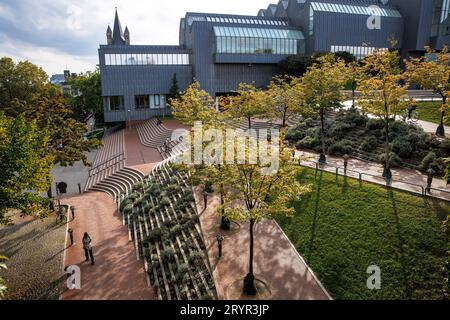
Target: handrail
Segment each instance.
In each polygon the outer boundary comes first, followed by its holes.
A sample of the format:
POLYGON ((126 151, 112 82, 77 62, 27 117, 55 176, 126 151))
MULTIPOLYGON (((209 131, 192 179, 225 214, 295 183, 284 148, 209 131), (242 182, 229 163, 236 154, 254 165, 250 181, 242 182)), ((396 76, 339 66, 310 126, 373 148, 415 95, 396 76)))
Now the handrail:
MULTIPOLYGON (((371 175, 373 174, 364 173, 351 169, 347 168, 347 172, 351 172, 355 173, 359 175, 359 182, 365 181, 370 182, 370 180, 364 180, 363 177, 366 176, 372 178, 384 180, 386 181, 386 187, 393 188, 401 190, 408 191, 400 188, 393 187, 392 184, 396 183, 399 184, 403 184, 416 187, 420 189, 422 196, 428 196, 445 200, 447 199, 440 198, 432 195, 430 191, 442 192, 443 193, 450 194, 450 191, 442 189, 436 188, 429 188, 425 186, 404 181, 394 180, 395 179, 387 180, 381 176, 371 175)), ((340 176, 339 171, 340 169, 345 170, 345 168, 338 166, 336 166, 325 163, 324 164, 314 161, 303 160, 303 162, 301 158, 297 161, 293 161, 300 166, 302 166, 302 163, 308 163, 315 166, 316 170, 327 171, 325 168, 327 166, 335 169, 336 176, 340 176)), ((415 191, 409 190, 411 192, 417 193, 415 191)))
MULTIPOLYGON (((115 162, 112 165, 125 160, 125 157, 124 159, 125 154, 123 153, 121 153, 97 165, 91 169, 89 171, 89 177, 93 176, 92 172, 97 169, 104 165, 113 161, 115 162), (123 157, 124 158, 118 161, 116 161, 114 160, 117 160, 115 159, 123 157)), ((100 173, 111 166, 107 166, 107 167, 95 173, 96 174, 100 173)))

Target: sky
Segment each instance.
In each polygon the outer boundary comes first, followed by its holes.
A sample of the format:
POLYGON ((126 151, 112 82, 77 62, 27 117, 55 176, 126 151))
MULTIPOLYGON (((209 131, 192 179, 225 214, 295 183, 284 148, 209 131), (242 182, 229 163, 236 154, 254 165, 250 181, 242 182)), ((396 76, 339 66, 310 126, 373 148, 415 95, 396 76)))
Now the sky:
POLYGON ((94 70, 98 61, 98 48, 100 44, 106 44, 106 30, 109 23, 113 29, 115 6, 117 6, 123 30, 127 25, 130 31, 131 44, 158 45, 178 45, 179 22, 186 12, 225 13, 231 14, 256 15, 259 9, 267 8, 271 0, 112 0, 0 0, 0 57, 6 56, 11 57, 15 62, 27 60, 43 68, 49 76, 58 73, 62 73, 66 69, 77 73, 94 70))

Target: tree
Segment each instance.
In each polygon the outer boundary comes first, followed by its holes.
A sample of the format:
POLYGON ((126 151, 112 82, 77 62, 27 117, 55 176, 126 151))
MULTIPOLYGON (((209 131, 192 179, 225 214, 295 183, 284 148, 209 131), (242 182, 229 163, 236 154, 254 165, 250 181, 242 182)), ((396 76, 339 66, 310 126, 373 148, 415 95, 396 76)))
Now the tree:
POLYGON ((286 76, 284 77, 275 77, 269 85, 267 93, 269 98, 269 116, 274 119, 281 119, 283 128, 287 127, 287 121, 300 114, 303 109, 301 107, 301 97, 298 92, 291 83, 291 77, 286 76))
POLYGON ((282 76, 287 76, 298 77, 302 76, 306 72, 308 68, 313 62, 311 58, 301 55, 293 55, 286 58, 279 63, 278 67, 282 76))
POLYGON ((364 70, 372 75, 361 81, 359 88, 361 95, 359 103, 363 110, 376 116, 383 120, 385 128, 385 144, 384 167, 383 177, 388 180, 392 179, 391 164, 391 156, 389 135, 390 131, 390 123, 393 117, 406 107, 408 102, 404 100, 406 93, 407 84, 401 71, 398 51, 394 50, 388 51, 374 51, 374 53, 365 58, 364 70))
POLYGON ((347 64, 347 81, 350 85, 352 92, 352 108, 355 108, 355 92, 357 88, 359 81, 363 80, 364 75, 361 66, 358 61, 352 61, 347 64))
POLYGON ((302 185, 297 181, 298 169, 292 162, 292 154, 290 150, 286 149, 281 146, 279 169, 274 175, 263 175, 261 170, 267 166, 260 161, 256 164, 239 164, 236 160, 234 164, 226 164, 225 169, 226 185, 232 189, 232 192, 226 193, 225 210, 225 215, 232 221, 237 221, 245 223, 249 223, 249 266, 248 273, 244 280, 243 290, 246 295, 256 295, 256 291, 254 271, 254 228, 257 223, 265 219, 271 219, 277 216, 292 216, 295 212, 292 206, 292 201, 302 195, 310 191, 309 186, 302 185))
POLYGON ((51 181, 51 176, 50 172, 53 166, 55 156, 47 151, 50 143, 50 137, 49 133, 38 125, 36 120, 28 121, 22 114, 15 118, 6 117, 3 113, 0 112, 0 200, 0 221, 2 224, 10 222, 5 216, 9 209, 15 209, 19 210, 26 215, 30 215, 36 213, 42 217, 46 216, 49 211, 50 200, 40 197, 39 193, 47 191, 49 189, 51 181))
POLYGON ((169 98, 172 99, 178 99, 180 96, 180 91, 177 78, 177 74, 175 72, 171 80, 171 87, 169 93, 169 98))
POLYGON ((420 58, 412 58, 408 61, 406 61, 407 73, 410 81, 417 84, 423 89, 432 90, 442 97, 442 103, 440 107, 441 115, 441 122, 436 132, 436 135, 441 136, 445 136, 445 132, 444 119, 446 114, 446 110, 449 107, 448 102, 450 91, 450 56, 448 47, 445 47, 441 52, 437 53, 430 48, 427 48, 428 55, 420 58))
POLYGON ((94 115, 97 123, 103 122, 103 104, 101 86, 101 79, 98 67, 93 73, 89 71, 84 74, 80 74, 75 78, 70 78, 68 81, 72 88, 78 91, 80 95, 72 96, 70 95, 66 97, 67 103, 74 114, 74 117, 78 120, 84 122, 89 116, 94 115))
POLYGON ((85 140, 83 135, 88 131, 85 124, 76 120, 72 111, 66 104, 60 89, 48 82, 48 77, 42 69, 26 61, 15 64, 10 58, 1 58, 0 63, 0 111, 4 112, 5 116, 14 118, 23 115, 28 122, 36 121, 37 126, 48 132, 50 136, 50 141, 47 151, 53 155, 56 163, 63 165, 71 165, 77 161, 82 161, 87 165, 89 164, 85 152, 98 148, 101 144, 97 139, 85 140))
POLYGON ((240 84, 236 94, 238 95, 230 97, 230 104, 225 109, 225 116, 232 119, 236 120, 241 119, 245 119, 248 123, 249 130, 252 128, 252 119, 258 116, 266 115, 268 111, 269 101, 269 97, 266 93, 261 90, 257 89, 254 85, 248 84, 240 84))
POLYGON ((336 59, 333 54, 327 54, 318 58, 316 63, 311 66, 302 78, 296 80, 296 88, 301 96, 306 108, 310 109, 310 112, 317 114, 320 118, 321 124, 321 131, 322 151, 319 162, 326 163, 325 133, 325 120, 326 114, 330 111, 340 107, 345 98, 342 92, 346 82, 346 69, 344 61, 340 59, 336 59))
POLYGON ((209 124, 217 120, 217 112, 214 107, 214 101, 208 93, 200 88, 200 83, 196 81, 188 87, 186 91, 182 93, 178 99, 169 99, 169 103, 173 116, 182 123, 186 125, 193 126, 196 121, 201 121, 205 124, 209 124))
POLYGON ((347 51, 339 51, 333 53, 337 60, 338 59, 342 59, 347 65, 353 62, 356 62, 357 60, 355 56, 351 53, 347 51))

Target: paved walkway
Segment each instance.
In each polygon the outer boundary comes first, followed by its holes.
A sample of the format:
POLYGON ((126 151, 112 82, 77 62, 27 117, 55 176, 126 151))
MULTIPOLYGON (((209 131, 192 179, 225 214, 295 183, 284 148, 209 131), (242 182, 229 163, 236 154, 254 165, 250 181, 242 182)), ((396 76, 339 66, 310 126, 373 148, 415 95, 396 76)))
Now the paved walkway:
MULTIPOLYGON (((127 227, 122 225, 122 220, 116 206, 111 197, 104 193, 86 193, 77 197, 64 198, 60 203, 76 206, 76 219, 68 224, 74 231, 75 246, 68 247, 65 253, 65 266, 72 265, 80 265, 82 290, 65 291, 62 295, 62 299, 67 300, 155 300, 156 297, 152 289, 147 286, 144 270, 142 262, 137 260, 134 245, 129 241, 127 227), (91 236, 93 241, 93 250, 96 264, 92 266, 86 262, 81 242, 84 232, 88 232, 91 236)), ((67 240, 69 245, 71 240, 67 240)))
MULTIPOLYGON (((254 268, 256 278, 264 281, 269 285, 271 292, 270 300, 329 300, 330 298, 324 289, 278 225, 274 221, 266 220, 255 225, 254 268)), ((221 200, 219 196, 210 197, 207 211, 202 207, 203 201, 198 187, 196 191, 197 209, 201 213, 200 219, 217 288, 219 299, 225 300, 229 298, 229 288, 236 280, 243 279, 248 271, 249 238, 248 223, 227 233, 220 230, 220 218, 215 214, 221 200), (223 251, 223 258, 219 260, 218 255, 216 237, 220 233, 224 234, 223 251)))
MULTIPOLYGON (((422 190, 420 186, 426 187, 427 183, 427 175, 417 170, 406 169, 402 168, 392 168, 393 180, 392 187, 403 190, 419 194, 422 194, 422 190), (409 184, 419 185, 415 186, 409 184)), ((348 168, 350 170, 354 170, 364 174, 362 177, 363 180, 382 185, 386 185, 386 181, 382 178, 383 170, 382 164, 358 160, 350 158, 348 168)), ((432 185, 433 188, 445 190, 449 193, 436 191, 432 191, 432 196, 442 199, 450 201, 450 186, 443 179, 435 178, 432 185)), ((319 155, 320 154, 308 151, 296 151, 296 157, 302 157, 302 165, 314 168, 319 159, 319 155)), ((342 157, 327 156, 327 165, 323 169, 332 173, 336 173, 335 167, 341 167, 339 173, 343 176, 343 168, 344 162, 342 157)), ((348 171, 348 176, 356 178, 360 176, 355 172, 348 171)))

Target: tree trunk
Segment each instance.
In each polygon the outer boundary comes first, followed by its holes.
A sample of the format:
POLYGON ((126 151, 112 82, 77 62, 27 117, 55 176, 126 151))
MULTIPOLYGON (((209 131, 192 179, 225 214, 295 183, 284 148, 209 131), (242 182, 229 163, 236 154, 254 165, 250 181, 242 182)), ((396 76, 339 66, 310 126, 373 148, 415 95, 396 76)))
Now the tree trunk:
POLYGON ((386 104, 385 109, 386 113, 385 122, 386 120, 385 129, 385 136, 386 134, 385 141, 385 154, 386 152, 385 159, 385 166, 383 174, 383 176, 385 179, 390 181, 392 178, 392 173, 390 169, 390 157, 389 136, 389 121, 388 108, 386 104))
POLYGON ((322 153, 320 156, 319 162, 322 163, 326 163, 326 159, 325 152, 326 152, 325 147, 325 112, 323 108, 322 107, 320 112, 321 124, 321 137, 322 149, 322 153))
POLYGON ((356 85, 354 84, 352 84, 352 108, 355 108, 355 89, 356 85))
POLYGON ((446 98, 444 95, 443 100, 443 110, 441 114, 441 121, 439 127, 437 128, 436 135, 439 136, 444 137, 445 135, 445 128, 444 124, 445 112, 446 98))
POLYGON ((286 119, 287 109, 286 107, 284 111, 283 118, 282 127, 285 128, 286 128, 286 119))
POLYGON ((248 122, 249 128, 250 130, 252 126, 251 123, 251 117, 248 117, 248 122))
POLYGON ((231 223, 229 219, 225 217, 224 210, 224 185, 222 182, 220 185, 220 191, 221 209, 221 218, 222 216, 221 223, 221 229, 227 231, 231 229, 231 223))
POLYGON ((249 265, 249 272, 244 280, 244 292, 246 295, 250 295, 254 296, 258 293, 257 292, 255 284, 255 279, 253 270, 253 266, 254 244, 254 228, 255 222, 252 218, 250 221, 250 239, 249 243, 250 243, 249 265))

